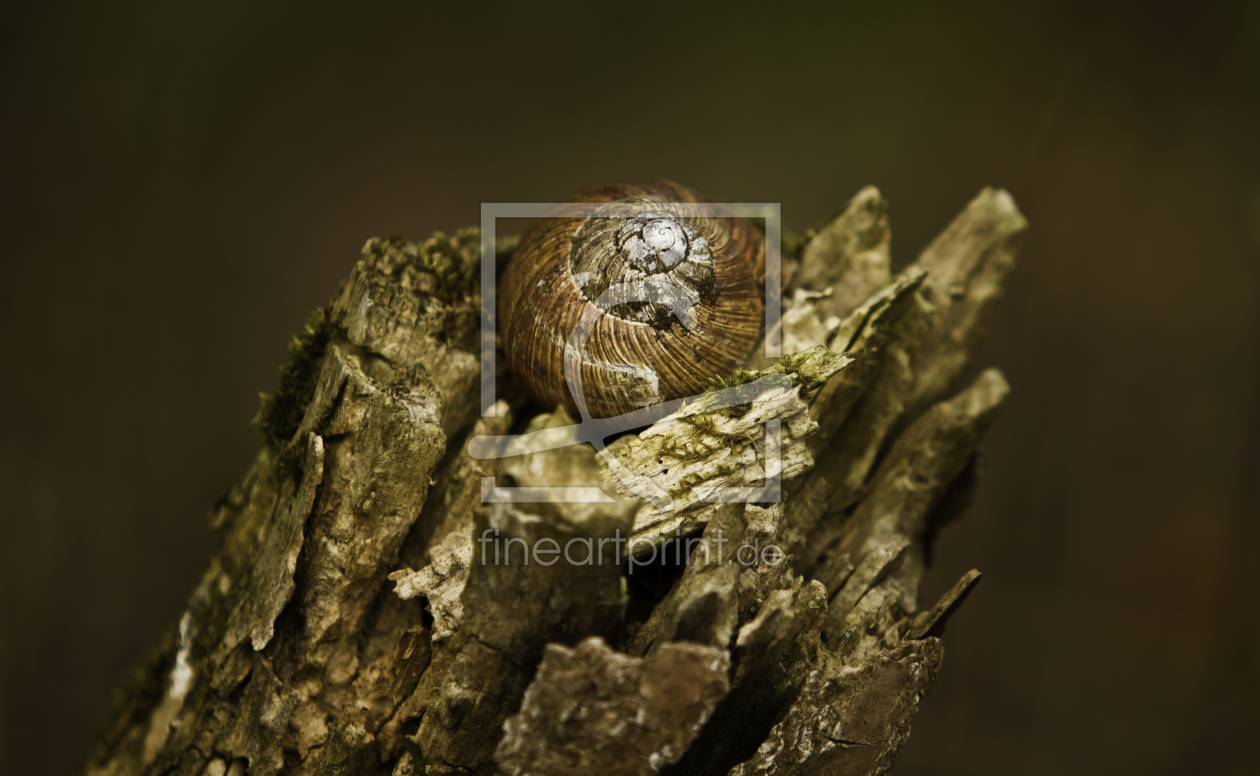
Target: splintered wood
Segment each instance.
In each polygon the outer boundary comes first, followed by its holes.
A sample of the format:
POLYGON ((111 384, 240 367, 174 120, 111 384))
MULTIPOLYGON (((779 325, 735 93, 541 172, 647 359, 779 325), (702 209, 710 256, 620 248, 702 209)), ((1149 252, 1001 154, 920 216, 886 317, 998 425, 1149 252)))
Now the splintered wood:
POLYGON ((563 410, 539 415, 508 383, 488 416, 478 416, 480 237, 475 229, 418 243, 372 239, 333 302, 295 340, 278 389, 266 398, 256 423, 267 442, 250 468, 212 510, 211 525, 224 539, 177 625, 119 693, 86 774, 109 774, 647 774, 726 776, 883 773, 892 766, 941 667, 943 628, 980 579, 973 569, 938 601, 918 601, 930 536, 964 506, 977 477, 976 451, 1010 389, 998 370, 976 371, 974 361, 1027 228, 1009 193, 986 189, 905 269, 893 273, 886 202, 868 187, 788 258, 795 267, 778 333, 788 355, 774 362, 759 358, 642 431, 592 448, 563 410), (573 444, 524 444, 495 455, 469 455, 469 443, 515 432, 573 444), (599 496, 560 502, 522 496, 549 488, 599 496))

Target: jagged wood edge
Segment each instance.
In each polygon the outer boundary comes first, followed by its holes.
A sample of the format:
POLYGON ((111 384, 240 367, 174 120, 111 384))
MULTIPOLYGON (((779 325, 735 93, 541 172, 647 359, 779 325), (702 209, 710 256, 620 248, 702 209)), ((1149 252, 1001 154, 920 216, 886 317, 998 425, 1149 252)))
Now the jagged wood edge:
MULTIPOLYGON (((422 612, 391 593, 385 580, 406 540, 418 562, 455 529, 446 513, 420 522, 429 483, 464 477, 463 494, 485 473, 458 466, 459 455, 443 455, 447 433, 461 435, 476 406, 464 399, 475 377, 475 356, 451 343, 474 341, 475 300, 443 298, 460 279, 475 252, 475 232, 441 245, 374 241, 333 306, 326 350, 317 359, 318 384, 292 437, 274 440, 216 510, 212 521, 226 538, 176 630, 122 695, 108 733, 88 767, 92 773, 227 773, 322 772, 395 763, 399 774, 422 764, 452 772, 493 767, 487 747, 515 703, 505 695, 464 764, 441 759, 441 747, 409 733, 415 720, 440 718, 432 693, 461 661, 441 658, 422 612), (379 508, 382 519, 355 522, 379 508), (308 516, 302 502, 318 491, 308 516), (421 539, 406 539, 419 521, 421 539), (294 535, 303 537, 295 559, 294 535)), ((1022 219, 1005 193, 985 190, 918 262, 930 271, 921 298, 927 330, 906 340, 908 358, 917 359, 912 384, 887 435, 900 430, 957 385, 976 349, 1023 231, 1022 219)), ((763 674, 787 678, 766 744, 783 725, 813 719, 802 668, 815 672, 845 661, 828 645, 818 646, 830 586, 767 570, 763 564, 740 570, 733 698, 748 698, 763 674), (788 629, 806 651, 793 652, 771 635, 782 633, 784 618, 801 623, 788 629)), ((868 630, 920 637, 938 628, 972 583, 965 581, 926 613, 881 605, 871 610, 868 630)), ((827 516, 802 544, 827 562, 851 523, 853 503, 827 501, 827 516)), ((903 562, 875 576, 854 610, 883 584, 916 589, 921 567, 903 562)), ((474 680, 492 664, 511 666, 507 683, 524 694, 534 662, 513 655, 473 671, 474 680)), ((551 634, 545 626, 518 632, 501 649, 539 654, 551 634)), ((773 539, 785 521, 773 510, 762 510, 754 533, 773 539)), ((879 241, 844 240, 836 244, 861 247, 879 256, 879 241)), ((905 708, 904 695, 884 687, 888 708, 905 708)), ((440 694, 449 723, 461 704, 440 694)), ((878 219, 849 218, 856 228, 877 228, 878 219)), ((828 568, 861 567, 862 558, 853 557, 828 568)), ((576 589, 569 599, 585 611, 584 599, 576 589)), ((871 212, 873 198, 866 192, 857 199, 871 212)), ((934 674, 930 659, 920 675, 934 674)), ((699 732, 716 735, 714 723, 699 732)))

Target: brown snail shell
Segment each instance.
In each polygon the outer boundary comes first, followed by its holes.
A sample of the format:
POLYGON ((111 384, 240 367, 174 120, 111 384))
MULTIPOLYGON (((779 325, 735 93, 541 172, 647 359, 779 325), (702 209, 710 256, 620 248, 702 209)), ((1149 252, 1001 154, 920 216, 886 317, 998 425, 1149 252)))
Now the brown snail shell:
POLYGON ((703 391, 712 377, 729 375, 743 364, 758 340, 762 321, 761 276, 764 271, 764 239, 757 229, 741 218, 697 212, 687 204, 713 202, 692 189, 664 180, 608 184, 584 190, 568 202, 610 205, 611 216, 545 218, 532 225, 523 237, 500 282, 499 323, 503 346, 514 376, 537 399, 550 407, 562 404, 577 418, 584 404, 589 417, 606 418, 703 391), (578 398, 569 387, 580 386, 578 398))

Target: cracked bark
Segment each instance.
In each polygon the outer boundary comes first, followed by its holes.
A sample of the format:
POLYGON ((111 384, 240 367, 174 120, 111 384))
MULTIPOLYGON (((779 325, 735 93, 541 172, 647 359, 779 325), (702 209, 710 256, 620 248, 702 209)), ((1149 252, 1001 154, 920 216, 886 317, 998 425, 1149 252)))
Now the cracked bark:
POLYGON ((475 229, 423 241, 371 240, 335 298, 295 340, 280 383, 255 420, 266 442, 248 471, 211 510, 210 523, 223 540, 178 622, 119 691, 86 774, 335 774, 505 773, 740 774, 881 773, 890 768, 941 665, 943 627, 979 581, 971 570, 941 600, 922 607, 917 600, 931 535, 960 511, 976 479, 976 449, 1009 389, 996 369, 976 374, 972 364, 1027 226, 1007 193, 987 189, 908 267, 893 275, 885 201, 869 187, 787 259, 796 266, 780 332, 789 355, 775 364, 752 360, 748 379, 725 405, 703 398, 598 456, 589 445, 573 445, 496 460, 469 457, 469 439, 506 434, 518 416, 529 430, 563 436, 572 421, 561 411, 541 415, 508 389, 489 416, 477 419, 479 237, 475 229), (614 496, 601 503, 535 504, 501 498, 497 485, 601 487, 614 496), (565 548, 620 548, 614 562, 542 564, 502 550, 508 538, 565 548), (707 502, 719 486, 759 486, 778 475, 782 500, 752 504, 707 502), (654 558, 649 562, 616 542, 632 535, 654 558))

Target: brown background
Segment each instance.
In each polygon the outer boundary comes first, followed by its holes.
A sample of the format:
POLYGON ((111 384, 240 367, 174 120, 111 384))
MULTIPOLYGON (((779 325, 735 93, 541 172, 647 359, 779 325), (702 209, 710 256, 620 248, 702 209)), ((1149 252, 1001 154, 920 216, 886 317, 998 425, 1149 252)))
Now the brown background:
POLYGON ((1254 743, 1260 682, 1257 565, 1260 529, 1260 12, 1255 4, 1137 3, 1126 6, 973 3, 955 8, 874 2, 843 9, 764 3, 684 10, 634 4, 441 11, 396 2, 358 10, 240 1, 101 9, 83 1, 6 6, 0 13, 0 244, 4 273, 0 470, 0 774, 62 774, 83 760, 110 688, 179 611, 215 544, 204 526, 205 507, 243 470, 259 443, 245 429, 306 313, 328 300, 368 236, 396 233, 417 237, 476 223, 480 201, 554 200, 589 184, 625 177, 668 176, 725 200, 780 201, 789 227, 803 232, 872 182, 891 200, 895 257, 906 263, 983 184, 1009 187, 1033 224, 1027 249, 982 360, 1005 369, 1016 391, 987 444, 990 476, 972 513, 945 533, 926 594, 933 596, 974 565, 986 579, 950 627, 944 676, 918 719, 899 774, 1179 774, 1260 772, 1254 743))

